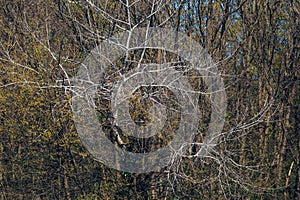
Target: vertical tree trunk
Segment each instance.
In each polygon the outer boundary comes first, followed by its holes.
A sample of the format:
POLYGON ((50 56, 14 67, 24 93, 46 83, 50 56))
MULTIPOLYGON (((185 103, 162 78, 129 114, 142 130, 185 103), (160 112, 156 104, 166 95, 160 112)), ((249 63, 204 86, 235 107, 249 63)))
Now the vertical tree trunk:
POLYGON ((67 173, 66 169, 64 167, 63 175, 64 173, 64 183, 65 195, 65 199, 67 200, 71 200, 70 191, 69 184, 68 180, 67 173))
MULTIPOLYGON (((3 156, 3 152, 4 154, 3 149, 2 143, 0 140, 0 189, 1 187, 0 192, 1 190, 0 199, 2 199, 0 200, 5 199, 4 192, 4 182, 3 177, 4 169, 2 164, 3 156)), ((0 128, 1 130, 1 126, 0 128)))

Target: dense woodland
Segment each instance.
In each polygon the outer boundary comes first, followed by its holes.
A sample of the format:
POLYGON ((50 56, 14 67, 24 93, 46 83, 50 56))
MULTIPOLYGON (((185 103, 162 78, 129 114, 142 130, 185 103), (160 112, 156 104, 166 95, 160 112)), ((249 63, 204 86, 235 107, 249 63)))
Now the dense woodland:
MULTIPOLYGON (((113 0, 0 0, 0 199, 147 199, 300 199, 300 137, 299 118, 300 2, 295 0, 113 0), (129 173, 112 169, 93 157, 82 143, 76 130, 71 106, 72 102, 71 80, 90 51, 104 40, 121 31, 129 31, 138 27, 159 27, 180 31, 199 43, 217 64, 226 89, 227 107, 224 126, 217 145, 212 148, 210 156, 198 157, 196 153, 206 133, 210 117, 210 94, 199 94, 199 105, 202 117, 199 121, 198 133, 185 154, 191 155, 178 154, 170 165, 158 172, 140 173, 129 173)), ((185 65, 183 61, 175 55, 160 51, 129 52, 132 61, 139 61, 142 53, 145 59, 160 62, 177 62, 178 66, 185 65)), ((168 116, 170 124, 160 136, 151 141, 156 148, 167 144, 172 137, 174 127, 178 126, 179 117, 171 111, 168 116)), ((131 116, 136 122, 141 118, 147 122, 147 105, 152 104, 148 101, 138 102, 134 100, 142 91, 137 91, 130 101, 132 107, 131 116)), ((111 104, 100 93, 96 101, 100 120, 107 120, 111 104)), ((150 151, 144 141, 136 141, 132 138, 123 137, 129 151, 138 152, 150 151)), ((135 67, 135 62, 124 64, 124 58, 120 58, 115 64, 119 70, 128 71, 135 67)), ((200 79, 189 80, 197 90, 207 90, 200 79)), ((103 82, 112 82, 118 78, 111 67, 106 77, 113 77, 103 82)), ((111 124, 104 128, 112 142, 117 142, 111 134, 112 128, 111 124)), ((159 90, 166 93, 167 99, 174 99, 171 92, 159 90)), ((154 92, 159 89, 151 88, 154 92)))

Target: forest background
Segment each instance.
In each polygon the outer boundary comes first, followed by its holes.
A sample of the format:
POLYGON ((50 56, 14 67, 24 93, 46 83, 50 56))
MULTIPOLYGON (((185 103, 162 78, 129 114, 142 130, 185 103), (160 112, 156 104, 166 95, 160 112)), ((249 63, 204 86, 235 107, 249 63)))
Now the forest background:
MULTIPOLYGON (((300 2, 295 0, 173 0, 127 0, 111 1, 97 0, 0 0, 0 199, 157 199, 300 199, 300 193, 299 78, 300 22, 300 2), (72 96, 70 79, 75 76, 79 66, 94 47, 104 40, 121 31, 130 31, 135 27, 149 27, 167 28, 182 32, 200 44, 211 56, 216 64, 225 84, 227 99, 226 119, 220 141, 214 149, 218 154, 205 158, 197 157, 197 143, 201 142, 206 133, 210 115, 209 94, 204 94, 199 103, 203 115, 200 121, 199 133, 191 146, 190 157, 181 155, 169 166, 159 172, 152 172, 141 174, 128 173, 111 169, 95 159, 84 147, 75 128, 71 106, 72 96)), ((161 51, 146 51, 147 58, 156 59, 160 62, 166 59, 180 61, 173 56, 161 51)), ((100 96, 99 111, 99 118, 107 118, 107 107, 101 107, 100 96)), ((131 114, 137 121, 142 111, 132 100, 135 111, 131 114)), ((140 52, 132 52, 132 59, 138 60, 140 52)), ((143 143, 139 143, 131 148, 145 148, 143 143)), ((197 80, 198 89, 202 87, 201 80, 197 80)), ((159 144, 164 144, 167 139, 161 139, 159 144)))

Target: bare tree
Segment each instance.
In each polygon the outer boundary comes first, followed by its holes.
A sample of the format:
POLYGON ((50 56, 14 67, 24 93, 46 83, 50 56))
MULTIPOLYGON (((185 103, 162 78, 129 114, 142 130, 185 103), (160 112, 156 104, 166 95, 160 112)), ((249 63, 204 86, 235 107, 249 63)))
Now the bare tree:
MULTIPOLYGON (((100 163, 93 160, 99 158, 94 150, 80 144, 75 125, 71 109, 78 97, 86 103, 82 109, 96 110, 98 122, 102 127, 93 127, 94 132, 101 129, 112 144, 111 148, 119 148, 131 154, 147 154, 169 146, 172 140, 177 142, 166 167, 149 166, 157 173, 139 174, 129 174, 121 172, 113 172, 101 165, 101 185, 107 186, 110 178, 134 182, 134 189, 123 189, 137 198, 150 198, 187 197, 196 199, 201 195, 207 198, 238 198, 272 196, 289 199, 299 196, 299 163, 299 148, 297 106, 297 59, 299 55, 299 38, 297 34, 299 29, 299 3, 294 1, 190 1, 146 0, 128 1, 65 0, 28 2, 23 0, 12 2, 2 0, 1 4, 0 45, 1 99, 5 99, 2 108, 0 130, 6 133, 1 136, 1 141, 8 141, 1 145, 0 182, 4 197, 11 191, 4 171, 10 168, 18 174, 24 173, 21 166, 28 164, 4 164, 5 157, 9 157, 11 148, 12 159, 20 159, 24 155, 31 155, 30 148, 22 140, 28 141, 32 144, 49 145, 58 149, 56 153, 43 151, 57 165, 55 170, 46 168, 42 161, 36 165, 57 175, 48 191, 63 188, 55 197, 69 199, 92 192, 80 185, 82 166, 92 163, 90 169, 96 169, 100 163), (20 108, 25 113, 30 112, 32 106, 37 107, 33 114, 24 116, 15 111, 20 108), (15 124, 17 119, 22 122, 20 128, 14 130, 5 124, 15 124), (179 143, 178 130, 190 136, 179 143), (31 117, 35 114, 39 116, 42 109, 51 110, 42 117, 31 117), (92 64, 101 66, 100 71, 91 68, 92 64), (72 188, 76 188, 79 194, 72 194, 72 188), (13 104, 10 95, 18 99, 13 104), (139 188, 139 183, 145 184, 145 188, 139 188), (189 126, 196 121, 198 126, 189 126), (279 192, 284 189, 284 196, 279 192), (197 52, 196 56, 189 52, 197 52), (19 135, 14 132, 25 133, 19 135)), ((106 149, 105 153, 115 159, 116 169, 121 169, 122 162, 131 162, 130 170, 141 160, 124 161, 124 154, 117 154, 106 149)), ((101 198, 110 198, 110 191, 116 190, 111 196, 125 195, 123 191, 117 191, 118 185, 114 184, 111 188, 104 187, 101 198)), ((95 143, 93 134, 87 135, 81 142, 95 143)), ((42 182, 41 177, 37 181, 26 173, 25 179, 35 184, 42 182)), ((92 123, 86 118, 79 123, 85 123, 84 132, 91 127, 92 123)), ((148 160, 143 160, 143 167, 152 162, 148 160)), ((34 188, 42 196, 46 191, 34 188)), ((19 174, 16 180, 22 182, 19 174)), ((97 148, 104 144, 94 144, 97 148)))

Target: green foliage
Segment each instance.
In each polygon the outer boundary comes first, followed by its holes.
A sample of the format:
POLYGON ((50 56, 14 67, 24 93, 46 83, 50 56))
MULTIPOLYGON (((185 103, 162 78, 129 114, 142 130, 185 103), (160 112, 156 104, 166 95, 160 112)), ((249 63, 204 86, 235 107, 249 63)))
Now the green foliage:
MULTIPOLYGON (((93 1, 96 7, 89 5, 88 1, 46 0, 29 1, 21 0, 12 1, 0 0, 0 199, 175 199, 224 199, 225 195, 228 199, 298 199, 300 194, 299 177, 300 156, 299 127, 299 14, 300 6, 298 1, 213 1, 191 0, 180 6, 178 2, 169 1, 154 15, 145 21, 152 5, 150 1, 131 2, 133 13, 128 13, 123 1, 93 1), (171 168, 164 169, 159 173, 133 174, 116 171, 95 160, 82 144, 75 128, 71 107, 71 93, 68 89, 68 78, 72 78, 76 73, 79 65, 92 48, 99 44, 104 38, 140 23, 140 27, 146 26, 148 22, 153 26, 172 27, 185 32, 192 38, 201 43, 218 64, 226 85, 228 104, 224 132, 228 131, 214 149, 220 154, 214 155, 221 162, 208 158, 183 158, 171 168), (275 100, 259 125, 248 127, 240 131, 229 131, 251 121, 253 116, 257 115, 271 97, 275 100), (132 24, 124 23, 129 17, 132 24)), ((148 112, 154 102, 142 99, 143 87, 130 97, 131 117, 136 121, 144 120, 140 125, 150 123, 153 117, 148 112)), ((210 103, 210 95, 200 94, 199 99, 199 106, 202 112, 195 142, 201 143, 207 131, 211 112, 210 103)), ((152 144, 157 148, 168 144, 180 122, 180 116, 173 112, 168 112, 169 123, 157 137, 151 139, 152 144)), ((154 59, 157 63, 166 62, 181 62, 176 56, 159 50, 145 51, 145 63, 154 59)), ((121 138, 128 143, 127 150, 143 152, 147 150, 146 142, 125 136, 121 138)), ((133 62, 124 68, 121 57, 106 75, 113 77, 112 83, 120 78, 116 70, 130 70, 137 65, 133 62)), ((97 103, 101 123, 106 123, 111 105, 100 96, 97 103)), ((176 107, 176 98, 173 93, 164 88, 164 93, 169 101, 161 102, 168 107, 176 107)), ((201 78, 190 78, 190 83, 198 91, 205 92, 207 89, 201 78)), ((142 51, 134 51, 129 60, 138 61, 142 51)), ((195 145, 188 149, 193 156, 200 148, 195 145)), ((197 77, 197 72, 186 72, 186 76, 197 77)), ((110 134, 109 126, 105 131, 110 134)))

